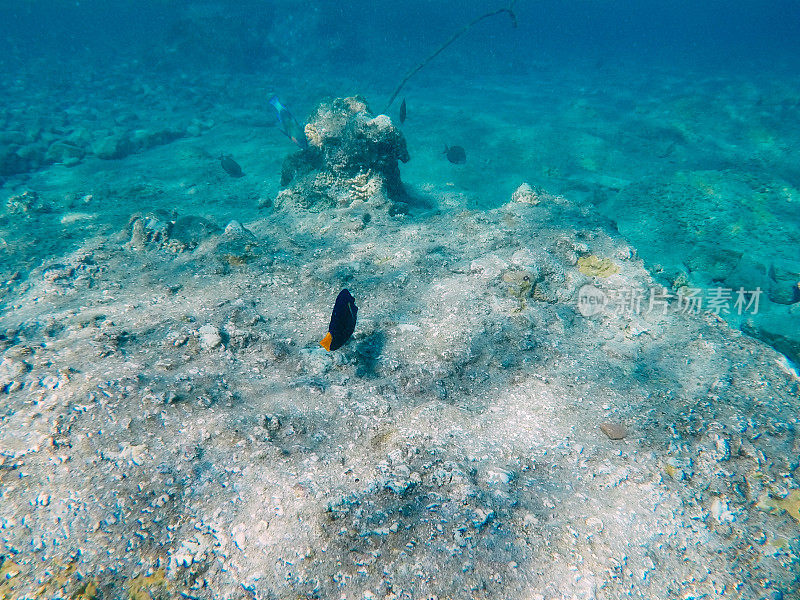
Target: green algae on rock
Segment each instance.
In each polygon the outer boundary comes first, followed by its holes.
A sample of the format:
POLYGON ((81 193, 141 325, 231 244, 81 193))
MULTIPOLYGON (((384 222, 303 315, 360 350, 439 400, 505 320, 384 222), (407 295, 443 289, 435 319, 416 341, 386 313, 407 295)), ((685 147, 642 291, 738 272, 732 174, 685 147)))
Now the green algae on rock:
POLYGON ((589 255, 578 258, 578 270, 585 275, 605 278, 620 272, 620 268, 608 258, 600 258, 595 255, 589 255))

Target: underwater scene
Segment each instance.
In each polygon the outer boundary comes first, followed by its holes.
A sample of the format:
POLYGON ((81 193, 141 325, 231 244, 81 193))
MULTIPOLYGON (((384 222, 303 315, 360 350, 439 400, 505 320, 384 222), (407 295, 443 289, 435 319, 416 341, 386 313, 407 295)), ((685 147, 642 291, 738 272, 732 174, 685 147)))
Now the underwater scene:
POLYGON ((39 599, 97 600, 618 600, 800 600, 800 3, 795 1, 505 0, 300 2, 293 0, 8 0, 0 3, 0 475, 0 600, 39 599))

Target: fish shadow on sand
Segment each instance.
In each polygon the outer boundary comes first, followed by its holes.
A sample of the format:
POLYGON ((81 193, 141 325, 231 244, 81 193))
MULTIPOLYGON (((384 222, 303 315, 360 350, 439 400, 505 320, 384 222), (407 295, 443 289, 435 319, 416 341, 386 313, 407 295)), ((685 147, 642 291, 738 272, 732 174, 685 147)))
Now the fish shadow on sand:
POLYGON ((378 359, 382 353, 386 342, 386 337, 384 331, 375 331, 359 342, 355 349, 358 356, 358 364, 356 376, 361 377, 378 377, 378 359))

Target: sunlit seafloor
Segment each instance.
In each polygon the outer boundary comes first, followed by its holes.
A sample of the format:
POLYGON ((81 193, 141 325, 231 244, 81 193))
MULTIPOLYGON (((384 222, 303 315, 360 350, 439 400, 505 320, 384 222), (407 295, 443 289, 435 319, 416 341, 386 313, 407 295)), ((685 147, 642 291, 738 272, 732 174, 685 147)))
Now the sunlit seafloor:
POLYGON ((545 58, 508 72, 469 72, 456 51, 410 81, 384 118, 379 116, 394 81, 350 70, 241 72, 228 65, 161 70, 138 60, 82 69, 79 57, 60 66, 34 59, 2 81, 0 251, 0 598, 581 598, 796 598, 800 512, 798 410, 800 343, 800 172, 798 166, 800 95, 797 79, 770 72, 702 71, 608 60, 563 65, 545 58), (282 134, 267 100, 276 92, 305 127, 312 152, 338 143, 331 132, 347 118, 372 135, 406 145, 410 161, 398 165, 404 193, 387 192, 382 155, 363 154, 364 169, 349 172, 354 146, 320 167, 282 134), (359 308, 355 333, 343 347, 330 353, 319 346, 340 289, 350 289, 359 308), (467 160, 455 165, 444 152, 461 145, 467 160), (241 166, 242 174, 222 168, 221 155, 241 166), (407 99, 407 119, 399 123, 400 99, 407 99))

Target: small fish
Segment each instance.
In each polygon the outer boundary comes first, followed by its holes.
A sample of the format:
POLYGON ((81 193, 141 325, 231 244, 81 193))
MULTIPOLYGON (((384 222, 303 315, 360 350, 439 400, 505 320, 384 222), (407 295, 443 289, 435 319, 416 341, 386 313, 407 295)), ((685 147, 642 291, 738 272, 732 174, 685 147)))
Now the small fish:
POLYGON ((240 165, 233 159, 231 155, 221 154, 219 158, 222 168, 232 177, 242 177, 244 174, 242 170, 240 165))
POLYGON ((282 104, 276 95, 273 95, 268 102, 276 109, 278 123, 282 132, 294 142, 298 146, 304 150, 308 148, 308 144, 304 129, 293 116, 282 104))
POLYGON ((333 309, 327 334, 319 344, 329 352, 336 350, 346 343, 353 333, 355 328, 358 308, 355 304, 354 298, 347 289, 342 289, 336 299, 333 309))
POLYGON ((457 164, 464 164, 466 161, 466 154, 464 148, 460 146, 454 146, 448 147, 446 144, 445 149, 445 153, 450 163, 457 164))
POLYGON ((407 109, 406 102, 405 98, 404 98, 400 106, 399 113, 399 120, 402 125, 405 122, 407 114, 407 109))

